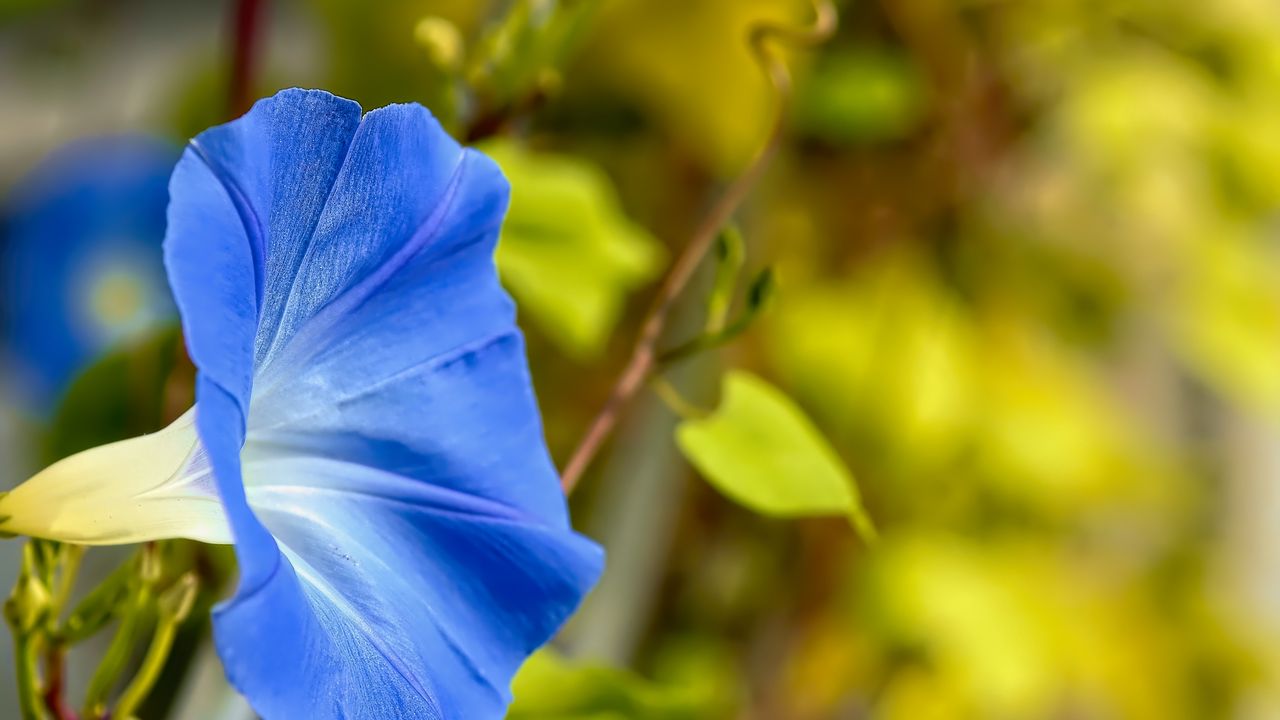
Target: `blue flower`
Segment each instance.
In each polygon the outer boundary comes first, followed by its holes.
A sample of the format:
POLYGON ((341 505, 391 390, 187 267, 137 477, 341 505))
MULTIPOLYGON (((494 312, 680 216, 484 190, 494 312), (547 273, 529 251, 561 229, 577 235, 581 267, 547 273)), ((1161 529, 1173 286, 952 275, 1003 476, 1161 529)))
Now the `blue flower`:
POLYGON ((554 633, 597 579, 603 560, 599 548, 570 529, 564 500, 545 446, 512 303, 498 284, 492 255, 509 188, 492 160, 457 145, 421 105, 396 105, 362 115, 358 105, 323 92, 290 90, 258 103, 246 116, 193 139, 172 176, 165 259, 192 358, 198 369, 196 408, 162 432, 88 451, 55 464, 0 500, 3 530, 90 543, 112 543, 178 536, 235 544, 241 575, 238 592, 214 612, 215 640, 230 680, 266 719, 501 718, 510 699, 508 682, 524 659, 554 633))
POLYGON ((45 411, 58 399, 67 382, 91 360, 112 345, 174 319, 175 311, 165 280, 161 249, 168 198, 168 181, 178 157, 177 149, 162 141, 140 136, 120 136, 77 141, 56 151, 17 185, 3 212, 3 240, 0 244, 0 350, 6 357, 14 388, 26 406, 45 411))

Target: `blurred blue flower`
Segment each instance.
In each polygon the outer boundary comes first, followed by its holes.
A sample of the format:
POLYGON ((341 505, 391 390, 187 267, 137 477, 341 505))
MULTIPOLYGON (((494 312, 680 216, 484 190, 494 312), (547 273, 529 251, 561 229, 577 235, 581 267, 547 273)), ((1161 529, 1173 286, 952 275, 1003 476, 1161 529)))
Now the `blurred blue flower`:
POLYGON ((108 347, 174 319, 175 311, 165 279, 161 250, 168 199, 167 183, 178 157, 178 149, 160 140, 139 136, 118 136, 77 141, 60 148, 17 184, 2 214, 0 246, 0 349, 13 390, 22 404, 41 412, 55 403, 68 381, 108 347))
POLYGON ((593 584, 603 566, 600 548, 571 530, 555 470, 547 453, 512 303, 497 281, 493 252, 509 189, 493 161, 454 142, 422 106, 396 105, 369 112, 325 92, 292 90, 260 102, 244 118, 202 133, 189 146, 172 176, 165 260, 198 377, 195 411, 159 433, 90 450, 57 463, 0 500, 6 531, 94 543, 115 543, 178 536, 235 544, 242 574, 237 594, 214 612, 215 639, 230 680, 267 720, 428 718, 501 719, 510 700, 509 682, 522 661, 553 634, 593 584))

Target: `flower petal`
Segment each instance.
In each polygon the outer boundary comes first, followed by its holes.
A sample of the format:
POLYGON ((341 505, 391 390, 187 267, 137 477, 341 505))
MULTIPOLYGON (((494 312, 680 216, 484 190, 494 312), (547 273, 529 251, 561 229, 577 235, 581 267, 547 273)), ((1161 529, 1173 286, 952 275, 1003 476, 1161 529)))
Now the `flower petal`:
POLYGON ((270 483, 252 485, 249 497, 287 551, 289 570, 301 576, 306 605, 300 605, 287 576, 278 577, 269 588, 220 608, 216 617, 219 644, 227 663, 233 682, 252 698, 265 698, 256 708, 267 717, 329 717, 336 698, 343 698, 344 718, 498 718, 510 702, 509 681, 518 665, 556 629, 580 592, 599 572, 599 549, 582 538, 567 539, 555 530, 531 523, 501 506, 422 483, 411 483, 407 493, 404 477, 330 459, 280 458, 245 465, 250 478, 263 474, 270 483), (281 678, 262 669, 298 662, 290 646, 262 640, 265 619, 292 627, 320 626, 301 636, 309 638, 305 698, 281 692, 281 678), (342 674, 314 670, 333 666, 346 668, 342 674))
POLYGON ((193 140, 176 169, 170 187, 166 263, 184 321, 189 349, 202 374, 227 390, 246 417, 259 338, 273 336, 300 264, 305 256, 360 119, 360 106, 325 93, 291 90, 258 104, 240 120, 208 130, 193 140))
POLYGON ((59 461, 0 498, 0 531, 85 544, 124 544, 163 538, 182 537, 214 543, 231 542, 229 529, 198 445, 193 417, 190 412, 162 431, 90 449, 59 461))
POLYGON ((246 451, 246 482, 250 499, 306 580, 317 578, 340 598, 360 598, 361 615, 378 618, 376 638, 391 639, 399 650, 386 663, 407 667, 406 676, 427 667, 434 678, 446 672, 460 699, 440 701, 448 717, 498 717, 510 699, 506 688, 519 663, 553 633, 598 576, 603 557, 594 545, 564 531, 566 522, 538 519, 542 503, 528 502, 532 487, 558 487, 545 455, 533 455, 528 449, 542 447, 519 336, 512 331, 382 382, 384 393, 363 393, 342 399, 332 411, 307 413, 277 428, 255 433, 246 451), (444 638, 405 631, 425 616, 444 638), (383 470, 369 467, 375 457, 391 458, 383 470), (397 657, 430 657, 428 662, 399 661, 397 657))
POLYGON ((241 590, 215 616, 215 634, 229 677, 266 718, 502 717, 513 671, 570 613, 600 572, 600 550, 572 532, 545 445, 511 303, 497 283, 492 254, 508 189, 492 161, 456 145, 421 106, 394 106, 369 113, 342 141, 316 140, 346 118, 348 103, 325 93, 291 91, 259 103, 246 118, 198 137, 175 173, 168 252, 171 277, 200 376, 197 391, 199 429, 230 518, 242 569, 241 590), (302 179, 306 192, 272 186, 281 179, 302 179))
POLYGON ((494 163, 468 150, 456 168, 448 206, 436 211, 429 236, 413 235, 407 247, 418 251, 401 259, 375 290, 328 306, 258 378, 250 424, 251 441, 307 448, 307 452, 339 456, 398 471, 410 478, 442 485, 519 509, 535 520, 567 528, 566 505, 546 450, 511 302, 497 280, 492 255, 507 188, 494 163), (508 345, 507 352, 483 355, 490 364, 481 375, 461 377, 453 387, 442 387, 432 376, 444 377, 449 363, 473 361, 487 345, 508 345))

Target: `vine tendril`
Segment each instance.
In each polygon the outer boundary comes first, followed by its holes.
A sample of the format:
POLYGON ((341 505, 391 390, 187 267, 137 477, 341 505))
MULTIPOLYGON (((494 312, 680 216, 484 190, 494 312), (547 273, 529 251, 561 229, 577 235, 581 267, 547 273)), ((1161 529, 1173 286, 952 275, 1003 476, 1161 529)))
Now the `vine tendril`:
POLYGON ((783 139, 786 114, 792 95, 792 80, 790 70, 769 41, 774 40, 805 46, 821 44, 833 35, 838 24, 838 15, 832 0, 814 0, 815 20, 811 26, 799 28, 769 21, 757 23, 749 30, 748 41, 753 55, 768 77, 779 99, 769 135, 742 173, 730 184, 704 217, 664 280, 653 305, 645 318, 631 354, 602 408, 591 423, 562 471, 561 487, 567 495, 575 488, 616 425, 621 414, 648 379, 656 366, 657 354, 656 347, 675 303, 714 244, 716 238, 751 192, 777 152, 783 139))

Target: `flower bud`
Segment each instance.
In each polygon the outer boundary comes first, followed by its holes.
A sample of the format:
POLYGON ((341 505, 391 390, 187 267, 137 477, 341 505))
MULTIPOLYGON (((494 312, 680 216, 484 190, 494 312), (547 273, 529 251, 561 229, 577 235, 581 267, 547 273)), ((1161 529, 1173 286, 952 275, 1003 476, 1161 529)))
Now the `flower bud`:
POLYGON ((45 584, 37 577, 24 571, 20 576, 9 599, 5 602, 4 609, 6 620, 14 627, 24 633, 29 632, 42 622, 50 609, 52 596, 45 584))

